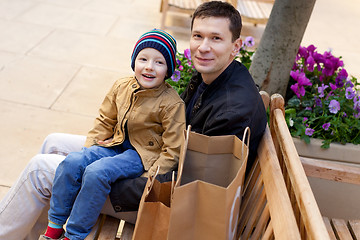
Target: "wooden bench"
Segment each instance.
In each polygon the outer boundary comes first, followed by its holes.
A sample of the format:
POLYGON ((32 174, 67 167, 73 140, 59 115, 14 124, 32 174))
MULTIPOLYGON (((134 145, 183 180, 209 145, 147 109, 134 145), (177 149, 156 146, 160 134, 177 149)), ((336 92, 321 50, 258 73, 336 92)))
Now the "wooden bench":
MULTIPOLYGON (((329 235, 326 239, 360 239, 360 219, 343 219, 335 217, 330 218, 325 216, 319 219, 319 211, 315 204, 309 204, 315 200, 308 183, 304 184, 309 177, 328 180, 339 183, 354 184, 360 187, 360 167, 342 164, 334 162, 327 162, 310 158, 299 157, 289 131, 286 124, 284 114, 284 99, 278 94, 271 96, 270 117, 272 135, 277 149, 278 157, 281 163, 285 179, 292 202, 297 202, 302 204, 294 204, 294 211, 297 215, 298 225, 303 229, 302 234, 302 238, 307 238, 308 232, 313 231, 318 232, 316 239, 325 239, 324 229, 319 230, 319 226, 314 227, 313 223, 322 220, 325 224, 326 229, 329 235)), ((360 216, 360 211, 357 215, 360 216)))
MULTIPOLYGON (((237 239, 295 239, 330 239, 325 224, 315 200, 299 158, 291 140, 289 140, 290 134, 284 123, 283 110, 275 108, 277 99, 271 100, 271 122, 270 120, 271 132, 268 125, 258 148, 258 155, 254 163, 250 172, 245 179, 243 196, 239 215, 237 239)), ((120 237, 116 238, 120 221, 108 216, 102 216, 97 225, 91 234, 87 239, 131 239, 133 229, 133 225, 125 223, 120 237)), ((266 109, 269 105, 270 100, 266 92, 261 92, 266 109)), ((357 229, 358 223, 351 222, 352 229, 357 229)))
POLYGON ((107 215, 101 214, 98 219, 90 234, 87 236, 85 240, 120 240, 118 239, 125 240, 131 240, 134 229, 134 224, 128 223, 116 218, 107 215))
POLYGON ((231 0, 231 2, 236 9, 240 12, 242 19, 244 22, 248 22, 254 24, 254 26, 257 26, 257 24, 265 24, 267 23, 274 4, 275 0, 231 0))
MULTIPOLYGON (((320 179, 328 180, 334 183, 347 184, 354 184, 360 188, 360 167, 355 167, 350 165, 346 165, 335 162, 323 162, 325 161, 310 158, 300 157, 300 159, 305 170, 307 176, 320 179)), ((357 212, 357 219, 343 219, 342 216, 334 216, 330 217, 326 216, 323 217, 326 227, 331 239, 351 239, 360 240, 360 212, 357 212)), ((352 198, 349 194, 348 198, 352 198)))

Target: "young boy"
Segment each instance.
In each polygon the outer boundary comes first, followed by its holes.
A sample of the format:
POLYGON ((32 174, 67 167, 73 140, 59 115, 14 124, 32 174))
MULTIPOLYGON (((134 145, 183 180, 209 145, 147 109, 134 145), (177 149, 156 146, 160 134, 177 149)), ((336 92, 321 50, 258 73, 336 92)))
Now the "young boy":
POLYGON ((185 106, 175 90, 164 80, 170 77, 175 69, 176 41, 171 35, 162 30, 154 29, 141 36, 134 48, 131 58, 131 66, 135 73, 134 77, 124 78, 116 81, 104 100, 99 111, 100 115, 96 118, 94 127, 88 134, 85 146, 81 152, 70 153, 58 167, 56 171, 50 204, 48 228, 45 235, 41 235, 39 239, 49 239, 82 240, 89 234, 95 222, 110 191, 110 184, 118 179, 131 178, 153 174, 157 166, 161 167, 159 172, 165 173, 175 168, 178 162, 181 140, 180 135, 185 128, 185 106), (64 234, 63 226, 68 219, 65 238, 62 238, 64 234))

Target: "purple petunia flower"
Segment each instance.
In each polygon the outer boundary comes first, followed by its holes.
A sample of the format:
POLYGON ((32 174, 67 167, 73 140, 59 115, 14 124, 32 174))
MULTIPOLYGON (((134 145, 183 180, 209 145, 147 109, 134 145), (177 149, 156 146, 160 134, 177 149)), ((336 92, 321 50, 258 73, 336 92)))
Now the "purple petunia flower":
POLYGON ((321 107, 322 107, 322 103, 321 99, 315 96, 314 98, 316 106, 321 107))
POLYGON ((323 84, 319 87, 318 88, 318 93, 320 94, 319 97, 322 98, 324 97, 324 92, 327 87, 328 89, 328 86, 323 84))
MULTIPOLYGON (((354 105, 353 109, 358 112, 360 112, 360 100, 356 101, 354 101, 354 105)), ((360 98, 360 97, 356 96, 359 98, 360 98)))
POLYGON ((330 113, 336 114, 340 109, 340 103, 336 100, 331 100, 329 105, 329 109, 330 113))
POLYGON ((186 58, 188 59, 191 60, 191 56, 190 49, 185 49, 184 52, 185 59, 186 58))
POLYGON ((249 36, 245 38, 245 43, 244 43, 247 47, 251 47, 255 45, 255 41, 253 37, 251 36, 249 36))
POLYGON ((355 97, 359 99, 356 101, 354 101, 354 108, 353 106, 354 111, 355 111, 353 115, 354 115, 355 118, 360 118, 360 97, 358 96, 355 97))
POLYGON ((347 99, 353 99, 355 96, 355 90, 353 88, 350 87, 346 88, 346 90, 345 95, 347 99))
POLYGON ((176 69, 171 77, 172 81, 176 82, 179 81, 179 80, 181 76, 180 75, 180 71, 177 70, 176 69))
POLYGON ((322 127, 326 132, 329 128, 331 124, 329 122, 324 124, 323 123, 322 127))
POLYGON ((354 86, 354 84, 350 81, 352 80, 347 80, 349 81, 346 81, 345 85, 346 87, 350 87, 353 88, 354 86))
POLYGON ((305 117, 303 119, 303 123, 305 123, 308 119, 309 118, 305 117))
POLYGON ((343 87, 346 80, 348 76, 348 73, 347 72, 344 68, 340 70, 335 80, 335 83, 338 88, 339 88, 343 87))
POLYGON ((315 131, 315 130, 310 128, 306 128, 305 133, 307 136, 312 136, 315 131))

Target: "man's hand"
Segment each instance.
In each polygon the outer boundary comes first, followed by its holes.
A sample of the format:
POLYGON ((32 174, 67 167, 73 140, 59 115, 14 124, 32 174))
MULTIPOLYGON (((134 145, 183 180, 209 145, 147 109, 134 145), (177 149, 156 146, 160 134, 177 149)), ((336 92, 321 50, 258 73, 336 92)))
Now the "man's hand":
POLYGON ((112 142, 113 138, 111 136, 111 138, 104 140, 100 140, 99 139, 98 144, 101 145, 107 144, 112 142))

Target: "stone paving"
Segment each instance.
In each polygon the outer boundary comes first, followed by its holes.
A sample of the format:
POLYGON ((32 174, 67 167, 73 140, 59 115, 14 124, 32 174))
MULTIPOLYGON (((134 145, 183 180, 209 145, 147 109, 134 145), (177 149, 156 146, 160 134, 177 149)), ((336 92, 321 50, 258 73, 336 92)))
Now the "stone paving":
MULTIPOLYGON (((2 135, 0 139, 0 199, 4 195, 28 162, 37 152, 44 138, 51 132, 63 132, 85 135, 92 125, 101 101, 117 77, 133 74, 130 65, 130 57, 133 46, 142 33, 160 25, 160 0, 0 0, 0 131, 2 135)), ((303 39, 303 45, 313 44, 323 51, 331 47, 337 56, 342 56, 349 73, 359 77, 360 51, 358 44, 360 34, 357 26, 360 22, 360 3, 356 0, 337 1, 333 0, 318 0, 303 39)), ((255 27, 244 22, 243 36, 254 36, 258 44, 265 26, 261 25, 255 27)), ((189 34, 174 32, 180 52, 188 47, 189 34)), ((182 23, 188 26, 189 19, 181 18, 182 23)))

